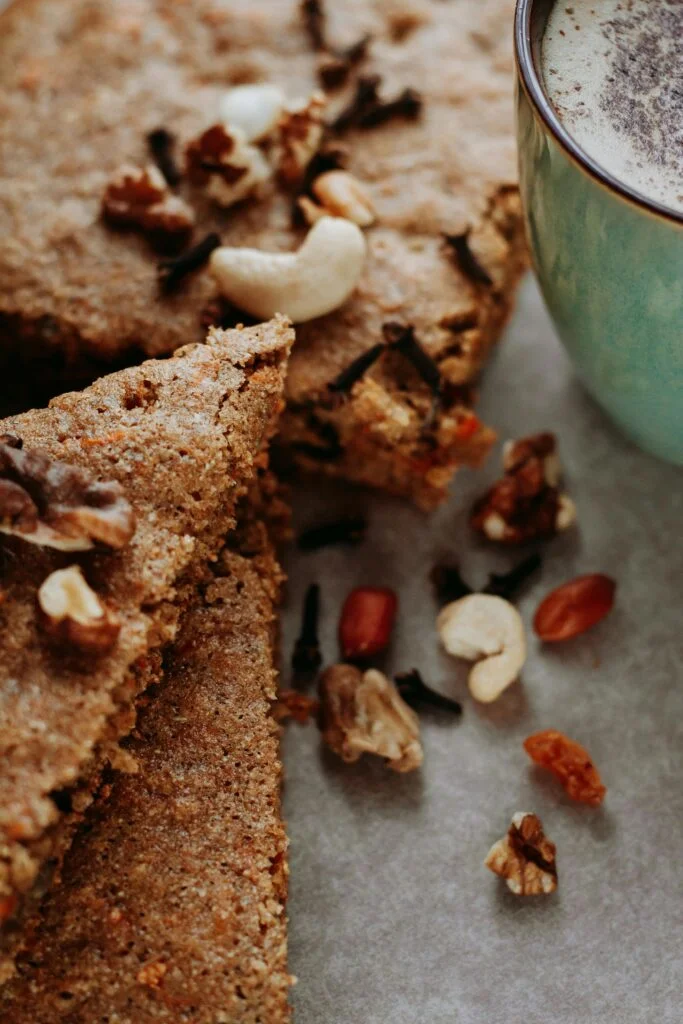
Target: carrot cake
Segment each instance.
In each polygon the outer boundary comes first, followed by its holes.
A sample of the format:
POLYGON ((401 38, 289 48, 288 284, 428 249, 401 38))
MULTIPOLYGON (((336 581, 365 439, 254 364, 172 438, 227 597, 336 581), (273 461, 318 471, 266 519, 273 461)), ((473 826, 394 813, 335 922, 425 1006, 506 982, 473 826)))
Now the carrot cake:
POLYGON ((512 129, 511 0, 344 0, 184 0, 17 0, 0 18, 0 235, 0 351, 7 383, 5 400, 25 407, 41 388, 56 393, 68 379, 88 380, 102 368, 170 352, 202 334, 206 322, 224 325, 281 312, 299 321, 280 439, 288 458, 303 467, 410 495, 425 507, 441 501, 456 466, 480 464, 494 437, 472 411, 477 378, 508 315, 525 261, 512 129), (258 250, 255 264, 232 251, 244 246, 258 250))
POLYGON ((43 409, 0 421, 0 646, 0 903, 3 948, 9 955, 20 937, 26 916, 49 883, 104 765, 135 770, 134 759, 117 745, 134 724, 134 697, 159 677, 161 650, 174 638, 180 614, 202 581, 211 579, 210 567, 234 522, 234 508, 262 460, 281 407, 283 378, 293 332, 282 318, 252 329, 210 332, 207 342, 180 349, 172 359, 147 362, 101 379, 84 392, 64 395, 43 409))
POLYGON ((162 687, 143 697, 134 733, 123 744, 137 772, 110 771, 66 856, 60 884, 45 899, 15 976, 0 993, 0 1017, 9 1024, 50 1024, 65 1017, 74 1024, 106 1020, 123 1024, 191 1021, 195 1024, 281 1024, 289 1020, 285 906, 287 887, 286 840, 280 816, 280 771, 277 730, 270 711, 276 688, 273 654, 280 573, 264 526, 249 503, 243 523, 213 566, 211 582, 194 590, 175 641, 164 659, 162 687))

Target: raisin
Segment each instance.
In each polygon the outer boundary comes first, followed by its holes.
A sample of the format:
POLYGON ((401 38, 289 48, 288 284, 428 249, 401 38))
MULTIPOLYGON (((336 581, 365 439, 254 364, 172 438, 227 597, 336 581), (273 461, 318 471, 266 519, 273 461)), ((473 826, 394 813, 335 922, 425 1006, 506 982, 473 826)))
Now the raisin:
POLYGON ((594 806, 600 805, 605 797, 606 791, 599 774, 586 750, 577 742, 569 738, 557 730, 548 729, 528 737, 524 742, 524 747, 527 753, 536 764, 549 770, 559 781, 571 799, 594 806))

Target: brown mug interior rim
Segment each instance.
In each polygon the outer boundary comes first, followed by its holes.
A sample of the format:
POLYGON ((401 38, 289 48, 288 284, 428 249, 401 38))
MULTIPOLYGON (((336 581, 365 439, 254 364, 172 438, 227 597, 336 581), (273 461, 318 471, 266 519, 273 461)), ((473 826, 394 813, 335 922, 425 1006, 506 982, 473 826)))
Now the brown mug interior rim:
POLYGON ((587 154, 574 140, 562 124, 546 92, 538 66, 538 59, 542 35, 548 15, 556 0, 517 0, 514 29, 515 55, 520 78, 526 93, 540 118, 559 144, 578 165, 606 188, 647 212, 662 217, 679 225, 683 225, 683 214, 640 194, 613 176, 587 154))

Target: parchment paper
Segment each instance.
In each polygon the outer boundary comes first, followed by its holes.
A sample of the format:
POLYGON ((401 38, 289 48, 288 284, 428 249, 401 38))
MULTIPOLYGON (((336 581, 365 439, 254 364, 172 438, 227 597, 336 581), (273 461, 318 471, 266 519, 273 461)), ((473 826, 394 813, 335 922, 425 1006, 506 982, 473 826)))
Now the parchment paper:
POLYGON ((485 376, 480 413, 506 438, 547 428, 558 433, 569 491, 579 506, 580 529, 547 545, 543 571, 518 604, 528 627, 538 602, 551 588, 580 573, 604 570, 619 581, 615 612, 594 631, 555 649, 541 648, 529 629, 530 651, 523 678, 488 708, 470 700, 459 664, 440 652, 434 626, 436 609, 426 576, 436 556, 446 551, 459 557, 465 576, 481 586, 490 571, 509 567, 516 557, 476 543, 465 524, 470 501, 501 471, 498 449, 480 474, 461 472, 450 504, 429 518, 400 502, 315 482, 297 494, 295 512, 298 529, 344 512, 366 509, 372 523, 365 545, 304 555, 292 551, 286 565, 290 578, 284 625, 285 682, 305 587, 314 580, 323 586, 322 640, 327 662, 337 660, 336 628, 341 602, 352 585, 367 583, 393 586, 402 602, 394 645, 383 666, 390 672, 419 667, 428 681, 464 701, 461 720, 439 711, 422 714, 425 761, 422 771, 401 777, 369 757, 349 767, 321 748, 317 727, 288 725, 285 740, 285 807, 291 841, 290 950, 297 1024, 675 1024, 683 1020, 683 853, 681 632, 683 473, 640 453, 614 429, 575 379, 530 279, 508 335, 485 376), (535 810, 558 849, 559 891, 552 897, 519 899, 481 865, 490 844, 503 835, 515 810, 535 810), (556 726, 588 747, 609 789, 605 804, 598 810, 573 804, 550 777, 532 767, 521 745, 526 735, 556 726))

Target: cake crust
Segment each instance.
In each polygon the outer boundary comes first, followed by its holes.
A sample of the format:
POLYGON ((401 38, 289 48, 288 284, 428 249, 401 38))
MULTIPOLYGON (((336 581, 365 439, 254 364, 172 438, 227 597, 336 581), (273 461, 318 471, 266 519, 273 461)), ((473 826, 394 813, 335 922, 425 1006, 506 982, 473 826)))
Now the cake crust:
MULTIPOLYGON (((393 97, 406 88, 419 89, 422 105, 419 117, 348 130, 337 139, 348 149, 348 169, 368 191, 378 219, 366 232, 370 254, 358 288, 342 309, 300 327, 287 387, 288 407, 282 426, 282 442, 299 465, 409 494, 426 505, 439 501, 457 464, 481 462, 494 435, 471 417, 472 387, 509 312, 517 280, 525 264, 512 132, 510 20, 513 0, 437 3, 426 0, 352 0, 326 4, 326 37, 341 48, 369 35, 367 55, 342 89, 330 93, 326 116, 330 122, 349 100, 359 75, 380 75, 382 96, 393 97), (430 423, 432 396, 415 371, 388 355, 380 360, 339 409, 327 402, 328 383, 380 338, 387 320, 412 324, 420 343, 438 364, 445 390, 436 420, 430 423), (469 243, 491 283, 468 274, 443 238, 470 230, 469 243)), ((11 363, 32 361, 54 385, 61 373, 88 376, 98 364, 169 352, 200 334, 200 319, 216 296, 210 273, 194 273, 176 294, 159 297, 153 248, 137 232, 115 232, 99 217, 104 187, 122 163, 148 163, 146 133, 163 126, 178 138, 178 150, 219 119, 220 96, 232 85, 256 81, 277 82, 292 100, 316 90, 321 54, 312 46, 297 0, 202 0, 169 5, 158 0, 17 0, 0 19, 0 148, 5 176, 0 193, 0 230, 10 241, 0 256, 0 348, 11 363)), ((274 180, 259 195, 224 211, 185 180, 177 192, 196 212, 196 238, 217 230, 224 244, 283 251, 300 245, 304 229, 292 226, 292 193, 274 180)))
POLYGON ((262 521, 247 519, 217 562, 209 585, 196 590, 165 662, 162 686, 143 696, 135 731, 124 747, 136 764, 136 773, 111 772, 66 857, 60 884, 45 900, 14 979, 0 993, 3 1020, 11 1024, 51 1024, 66 1011, 74 1024, 106 1019, 125 1024, 189 1021, 199 1024, 285 1024, 289 1019, 285 905, 287 889, 286 840, 280 816, 280 771, 277 728, 270 713, 277 685, 273 661, 276 606, 281 577, 262 521))
POLYGON ((17 537, 2 537, 2 601, 0 605, 0 762, 0 902, 5 920, 1 947, 10 951, 21 934, 22 910, 47 884, 106 761, 128 765, 116 742, 133 727, 135 695, 157 677, 159 650, 174 637, 180 612, 234 524, 234 507, 252 479, 281 407, 283 378, 292 331, 284 320, 241 331, 212 331, 206 344, 188 346, 170 360, 156 361, 103 378, 82 394, 63 395, 47 408, 0 421, 0 433, 20 438, 26 450, 40 450, 49 457, 84 468, 97 479, 120 482, 134 512, 137 526, 128 546, 116 551, 63 552, 30 544, 17 537), (117 615, 121 626, 114 648, 99 657, 81 657, 77 651, 54 646, 42 625, 36 598, 39 587, 54 570, 78 563, 90 585, 117 615))

